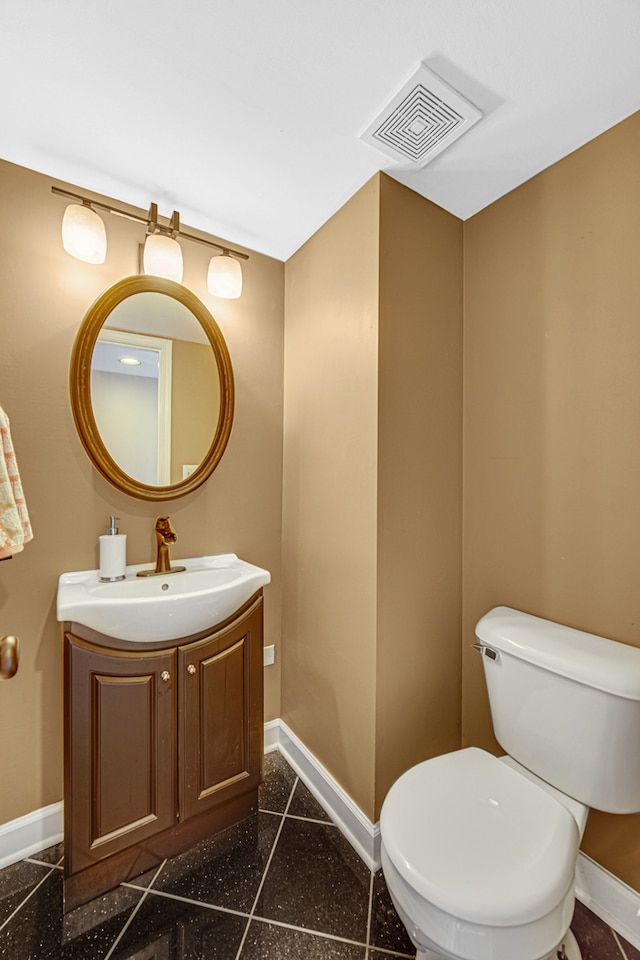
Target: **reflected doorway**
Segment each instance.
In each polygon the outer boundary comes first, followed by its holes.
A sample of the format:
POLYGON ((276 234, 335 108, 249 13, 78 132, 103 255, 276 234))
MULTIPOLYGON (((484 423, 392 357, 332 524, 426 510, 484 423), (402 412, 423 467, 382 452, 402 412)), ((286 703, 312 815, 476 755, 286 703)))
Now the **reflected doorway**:
POLYGON ((156 486, 171 484, 171 440, 172 340, 105 328, 100 332, 94 348, 91 367, 91 398, 97 426, 106 448, 127 475, 140 482, 156 486))

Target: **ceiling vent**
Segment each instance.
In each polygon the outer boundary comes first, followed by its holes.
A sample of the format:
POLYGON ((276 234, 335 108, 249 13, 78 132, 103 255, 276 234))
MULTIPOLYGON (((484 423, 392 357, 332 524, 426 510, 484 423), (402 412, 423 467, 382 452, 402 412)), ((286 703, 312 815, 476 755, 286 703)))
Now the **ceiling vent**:
POLYGON ((483 116, 478 109, 422 64, 409 81, 401 88, 377 117, 361 135, 361 139, 383 152, 393 159, 419 168, 424 166, 461 136, 483 116))

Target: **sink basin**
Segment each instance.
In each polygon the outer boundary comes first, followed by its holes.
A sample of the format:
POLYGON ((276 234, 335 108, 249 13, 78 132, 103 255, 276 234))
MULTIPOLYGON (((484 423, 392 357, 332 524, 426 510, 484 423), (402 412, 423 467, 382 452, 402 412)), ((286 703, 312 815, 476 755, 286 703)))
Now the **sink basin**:
POLYGON ((98 570, 63 573, 59 579, 57 597, 57 620, 78 623, 111 637, 127 641, 149 643, 180 639, 202 631, 226 619, 242 606, 259 588, 269 583, 271 578, 268 571, 239 559, 234 553, 171 561, 187 568, 184 572, 142 578, 136 576, 138 570, 149 569, 150 563, 126 566, 126 579, 115 582, 100 582, 98 570))

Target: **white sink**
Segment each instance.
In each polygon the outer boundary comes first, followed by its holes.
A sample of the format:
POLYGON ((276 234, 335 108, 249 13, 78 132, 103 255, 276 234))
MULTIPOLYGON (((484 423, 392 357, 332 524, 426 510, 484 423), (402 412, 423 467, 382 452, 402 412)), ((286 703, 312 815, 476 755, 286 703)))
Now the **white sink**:
POLYGON ((63 573, 59 579, 57 597, 57 620, 79 623, 108 636, 127 641, 152 643, 179 639, 202 631, 226 619, 242 606, 259 588, 269 583, 271 578, 268 571, 241 560, 233 553, 189 559, 172 560, 173 564, 187 567, 184 572, 142 578, 136 576, 138 570, 149 569, 150 563, 127 566, 125 579, 117 582, 100 582, 98 570, 63 573))

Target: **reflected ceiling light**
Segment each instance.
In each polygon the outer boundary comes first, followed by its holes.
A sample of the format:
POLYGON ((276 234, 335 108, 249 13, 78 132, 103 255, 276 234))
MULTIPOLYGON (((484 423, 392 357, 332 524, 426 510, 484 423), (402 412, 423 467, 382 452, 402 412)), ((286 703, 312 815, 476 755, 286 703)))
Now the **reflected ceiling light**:
POLYGON ((65 251, 75 258, 88 263, 100 264, 105 262, 107 245, 105 224, 101 217, 93 210, 87 201, 83 201, 82 205, 75 203, 70 204, 65 211, 62 224, 62 240, 65 251))
POLYGON ((132 366, 137 365, 141 365, 141 361, 133 357, 127 356, 122 357, 118 357, 118 361, 123 364, 132 366))
POLYGON ((218 298, 235 299, 241 295, 243 278, 240 260, 249 260, 248 255, 181 229, 179 213, 174 211, 168 223, 159 223, 157 204, 151 203, 148 214, 144 215, 129 212, 113 205, 90 199, 52 185, 52 193, 77 201, 66 209, 63 224, 63 244, 65 249, 75 257, 91 263, 103 263, 106 255, 106 233, 103 219, 95 213, 93 207, 147 226, 142 258, 142 269, 145 273, 181 282, 183 273, 183 252, 177 238, 187 239, 218 250, 222 253, 212 258, 208 273, 208 291, 218 298), (77 242, 73 244, 66 238, 71 226, 65 226, 68 216, 70 224, 75 218, 93 223, 96 238, 99 230, 102 239, 99 244, 95 240, 93 246, 96 252, 90 253, 87 244, 81 253, 82 245, 77 242))
POLYGON ((209 292, 216 297, 227 299, 236 299, 241 296, 243 280, 242 270, 240 262, 229 255, 229 252, 225 249, 222 254, 212 258, 209 265, 207 283, 209 292))

